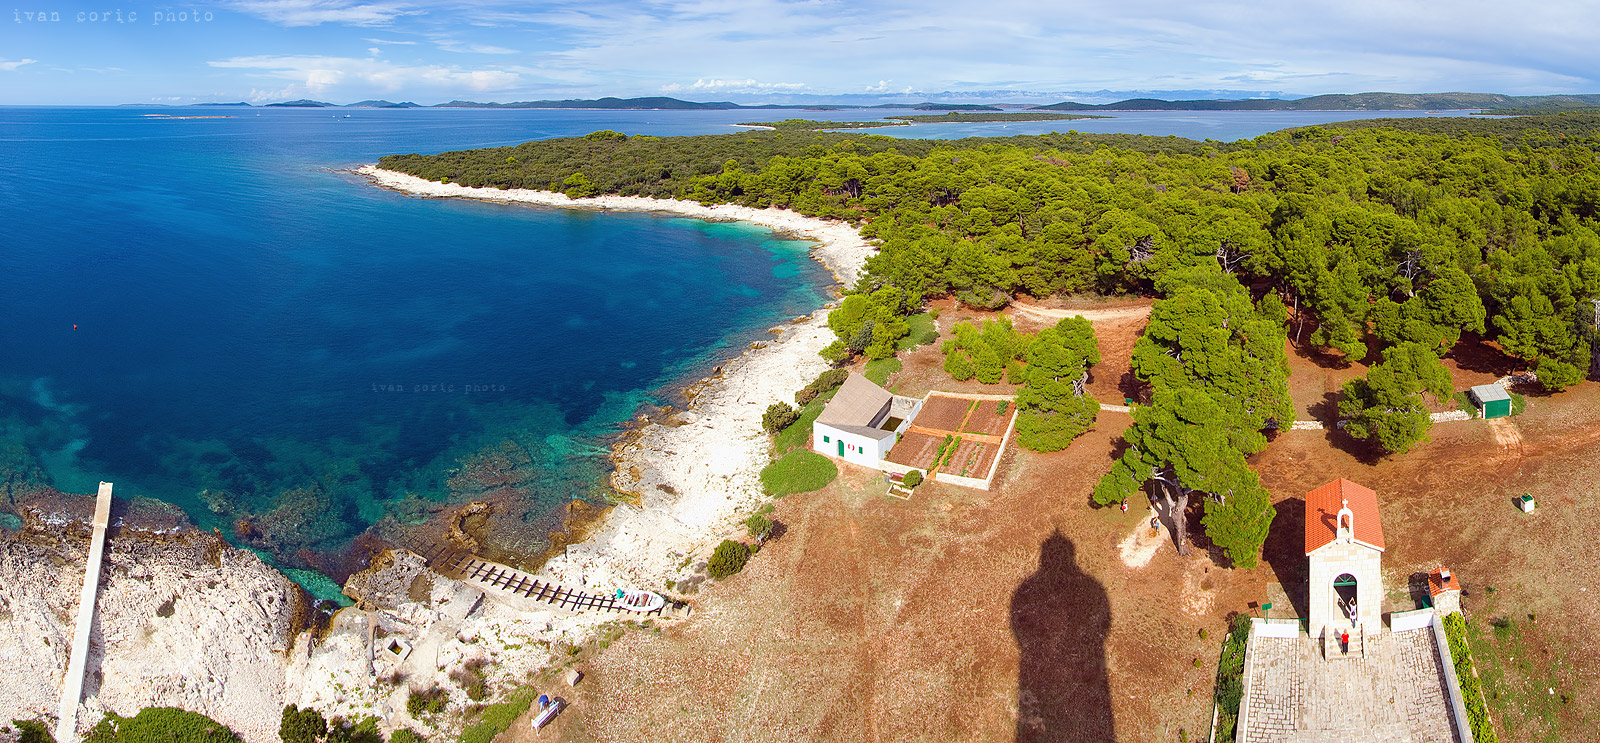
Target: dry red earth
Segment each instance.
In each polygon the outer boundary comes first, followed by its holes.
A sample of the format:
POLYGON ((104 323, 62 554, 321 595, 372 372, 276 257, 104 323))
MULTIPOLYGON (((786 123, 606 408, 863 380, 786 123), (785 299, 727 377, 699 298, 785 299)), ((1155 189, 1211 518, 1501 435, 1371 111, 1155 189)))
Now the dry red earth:
MULTIPOLYGON (((1145 568, 1129 568, 1119 558, 1118 545, 1148 514, 1089 507, 1089 492, 1111 463, 1126 416, 1103 412, 1098 425, 1061 453, 1006 452, 992 493, 928 482, 907 501, 885 496, 880 473, 845 464, 832 486, 779 500, 776 517, 788 531, 754 557, 743 573, 694 595, 696 617, 660 632, 632 631, 585 663, 588 679, 564 693, 575 705, 536 740, 601 741, 1106 741, 1195 740, 1208 731, 1217 652, 1228 616, 1270 600, 1274 615, 1305 614, 1302 494, 1340 476, 1377 490, 1388 548, 1384 560, 1389 609, 1412 608, 1406 585, 1411 575, 1445 563, 1463 578, 1466 615, 1487 641, 1479 660, 1496 726, 1506 741, 1588 740, 1600 726, 1600 647, 1593 642, 1600 610, 1600 542, 1583 509, 1600 488, 1600 385, 1587 383, 1557 396, 1533 398, 1515 423, 1458 422, 1436 425, 1431 442, 1406 455, 1377 460, 1336 431, 1285 431, 1252 460, 1279 509, 1260 568, 1231 570, 1205 543, 1197 505, 1190 515, 1196 550, 1183 559, 1167 544, 1145 568), (1539 511, 1524 516, 1510 502, 1526 490, 1540 497, 1539 511), (1488 630, 1491 620, 1508 621, 1504 634, 1488 630)), ((1123 318, 1096 323, 1104 359, 1090 387, 1102 401, 1119 401, 1128 385, 1122 374, 1143 319, 1123 318)), ((1305 411, 1362 370, 1292 356, 1295 402, 1305 411)), ((919 396, 931 386, 975 392, 1005 391, 1010 386, 941 381, 936 349, 914 351, 889 386, 919 396)), ((1491 347, 1452 363, 1458 389, 1503 374, 1491 347)), ((534 741, 524 719, 504 738, 534 741)))

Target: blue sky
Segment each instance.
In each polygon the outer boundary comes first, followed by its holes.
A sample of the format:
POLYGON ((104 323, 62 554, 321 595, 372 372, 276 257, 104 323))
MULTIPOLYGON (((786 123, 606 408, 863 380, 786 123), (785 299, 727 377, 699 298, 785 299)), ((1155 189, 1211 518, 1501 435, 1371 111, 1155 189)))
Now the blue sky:
POLYGON ((0 9, 0 104, 93 104, 219 101, 271 102, 305 97, 342 103, 371 98, 435 103, 456 99, 504 101, 576 97, 666 95, 693 100, 777 101, 848 95, 1019 101, 1090 99, 1083 91, 1279 92, 1294 95, 1361 91, 1432 92, 1459 90, 1521 94, 1600 92, 1600 47, 1589 38, 1600 23, 1600 3, 1555 0, 1534 4, 1360 0, 1293 2, 957 0, 559 0, 548 2, 357 0, 216 0, 191 4, 104 0, 14 0, 0 9))

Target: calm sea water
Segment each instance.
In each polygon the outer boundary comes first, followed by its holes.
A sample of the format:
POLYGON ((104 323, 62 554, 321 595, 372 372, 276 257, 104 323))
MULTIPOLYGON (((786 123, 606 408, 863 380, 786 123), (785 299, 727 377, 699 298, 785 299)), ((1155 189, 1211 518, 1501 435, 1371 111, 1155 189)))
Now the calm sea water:
MULTIPOLYGON (((316 486, 331 505, 290 544, 330 550, 386 513, 399 512, 408 494, 442 502, 460 459, 509 439, 529 454, 533 498, 526 529, 537 544, 566 500, 604 500, 604 438, 659 391, 696 375, 764 334, 764 328, 818 307, 829 278, 807 255, 808 245, 755 228, 644 214, 603 214, 408 197, 374 188, 340 170, 388 154, 503 145, 606 128, 660 135, 722 133, 735 122, 800 115, 836 119, 877 118, 894 112, 719 112, 49 108, 2 107, 0 125, 0 436, 26 444, 62 490, 91 493, 99 480, 115 481, 120 495, 142 494, 181 505, 201 526, 222 526, 239 513, 265 513, 283 491, 316 486), (225 490, 235 505, 215 514, 198 493, 225 490), (157 120, 151 113, 234 115, 224 120, 157 120)), ((885 131, 898 136, 950 137, 1074 128, 1231 139, 1296 125, 1353 118, 1355 113, 1126 114, 1114 119, 1033 124, 923 126, 885 131)))

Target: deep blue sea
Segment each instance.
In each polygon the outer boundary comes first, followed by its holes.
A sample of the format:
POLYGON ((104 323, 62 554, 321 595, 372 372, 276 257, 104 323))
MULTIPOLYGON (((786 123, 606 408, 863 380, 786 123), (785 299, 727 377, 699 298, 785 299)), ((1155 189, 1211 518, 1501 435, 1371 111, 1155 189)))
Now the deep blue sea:
MULTIPOLYGON (((632 111, 44 108, 0 107, 0 437, 26 445, 61 490, 88 493, 100 479, 116 482, 118 495, 145 495, 181 505, 202 527, 223 526, 244 514, 267 515, 285 492, 318 491, 322 512, 277 544, 280 557, 300 547, 330 550, 388 512, 415 517, 402 503, 445 500, 460 460, 510 440, 530 457, 528 487, 541 505, 524 516, 530 544, 538 544, 568 499, 605 500, 605 442, 638 408, 765 335, 764 329, 820 306, 831 278, 807 256, 809 245, 751 227, 645 214, 583 212, 408 197, 371 186, 343 170, 390 154, 504 145, 607 128, 654 135, 724 133, 737 122, 795 116, 838 119, 879 118, 895 111, 805 112, 783 111, 659 112, 632 111), (156 120, 151 114, 234 116, 226 119, 156 120)), ((1068 128, 1233 139, 1291 126, 1385 113, 1160 113, 1096 120, 999 125, 928 125, 880 131, 897 136, 1008 135, 1068 128)))

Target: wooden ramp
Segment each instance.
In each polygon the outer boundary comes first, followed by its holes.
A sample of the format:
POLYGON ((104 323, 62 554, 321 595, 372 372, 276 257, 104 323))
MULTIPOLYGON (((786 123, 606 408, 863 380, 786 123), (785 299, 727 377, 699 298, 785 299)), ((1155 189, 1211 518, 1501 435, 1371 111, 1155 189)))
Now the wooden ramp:
POLYGON ((55 738, 58 743, 73 743, 77 740, 76 729, 77 714, 81 698, 104 549, 105 533, 109 520, 113 483, 100 482, 92 525, 93 528, 76 622, 73 644, 60 700, 55 738))
POLYGON ((453 550, 445 546, 436 546, 423 550, 411 549, 423 557, 429 567, 444 576, 467 583, 474 583, 565 611, 611 613, 643 617, 677 617, 678 613, 665 607, 646 613, 625 609, 612 593, 599 594, 580 591, 538 578, 522 571, 481 558, 469 552, 453 550))

